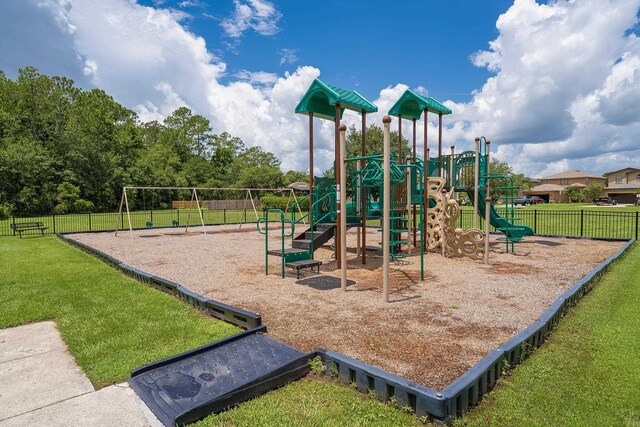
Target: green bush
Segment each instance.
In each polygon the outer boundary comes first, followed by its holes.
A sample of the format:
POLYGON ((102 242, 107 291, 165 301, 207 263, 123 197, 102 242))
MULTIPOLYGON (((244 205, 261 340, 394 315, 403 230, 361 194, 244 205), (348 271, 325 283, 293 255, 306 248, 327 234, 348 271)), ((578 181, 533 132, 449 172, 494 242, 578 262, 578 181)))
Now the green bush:
POLYGON ((0 220, 8 219, 11 213, 11 209, 10 209, 9 205, 5 204, 0 204, 0 220))
POLYGON ((273 195, 265 195, 260 198, 260 206, 262 210, 273 209, 280 209, 284 211, 288 208, 290 200, 288 197, 277 196, 273 195))

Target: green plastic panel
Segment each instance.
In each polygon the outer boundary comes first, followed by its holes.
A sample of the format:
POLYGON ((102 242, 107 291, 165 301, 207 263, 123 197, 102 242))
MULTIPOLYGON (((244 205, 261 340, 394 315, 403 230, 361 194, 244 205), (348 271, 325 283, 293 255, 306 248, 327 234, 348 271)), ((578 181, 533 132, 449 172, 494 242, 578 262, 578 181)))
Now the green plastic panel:
POLYGON ((345 109, 352 110, 358 112, 377 112, 378 108, 357 92, 344 89, 334 86, 326 84, 318 79, 315 79, 296 107, 295 113, 306 114, 313 113, 314 116, 333 121, 335 120, 335 105, 340 104, 340 117, 341 119, 345 109))
POLYGON ((408 89, 404 93, 392 107, 387 114, 394 116, 401 116, 408 119, 419 119, 425 109, 431 112, 444 115, 452 114, 451 110, 433 98, 422 96, 408 89))

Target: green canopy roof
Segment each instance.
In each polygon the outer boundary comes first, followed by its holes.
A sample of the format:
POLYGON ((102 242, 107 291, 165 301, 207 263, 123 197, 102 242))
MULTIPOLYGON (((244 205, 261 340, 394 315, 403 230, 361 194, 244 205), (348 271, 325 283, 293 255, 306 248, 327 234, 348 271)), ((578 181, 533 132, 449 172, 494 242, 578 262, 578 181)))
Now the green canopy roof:
POLYGON ((414 119, 419 119, 423 111, 426 109, 430 112, 445 115, 452 114, 451 110, 433 98, 419 95, 410 90, 406 90, 396 103, 393 105, 388 114, 394 116, 402 116, 403 118, 414 119))
POLYGON ((335 120, 335 105, 340 104, 340 119, 345 109, 352 110, 358 112, 377 112, 378 108, 367 100, 357 92, 343 89, 330 85, 324 83, 318 79, 315 79, 295 109, 295 113, 306 114, 313 113, 315 116, 330 120, 335 120))

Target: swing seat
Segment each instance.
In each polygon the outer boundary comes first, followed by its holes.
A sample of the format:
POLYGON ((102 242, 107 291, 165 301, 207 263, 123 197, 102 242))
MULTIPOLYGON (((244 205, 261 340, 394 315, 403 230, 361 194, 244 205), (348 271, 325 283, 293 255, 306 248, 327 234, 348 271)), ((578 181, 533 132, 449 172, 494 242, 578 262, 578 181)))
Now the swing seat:
POLYGON ((149 229, 153 228, 153 223, 149 221, 147 222, 146 223, 146 228, 149 229))

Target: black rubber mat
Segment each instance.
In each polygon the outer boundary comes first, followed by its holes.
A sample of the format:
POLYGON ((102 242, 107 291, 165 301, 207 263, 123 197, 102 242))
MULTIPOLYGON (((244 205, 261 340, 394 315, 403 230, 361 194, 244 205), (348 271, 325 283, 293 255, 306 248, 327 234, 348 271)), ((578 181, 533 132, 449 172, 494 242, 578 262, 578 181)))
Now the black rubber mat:
POLYGON ((221 341, 139 368, 133 372, 129 383, 156 416, 166 425, 181 425, 199 420, 210 414, 222 411, 234 405, 303 377, 309 372, 308 360, 312 355, 293 348, 263 334, 264 326, 240 333, 221 341))

